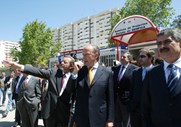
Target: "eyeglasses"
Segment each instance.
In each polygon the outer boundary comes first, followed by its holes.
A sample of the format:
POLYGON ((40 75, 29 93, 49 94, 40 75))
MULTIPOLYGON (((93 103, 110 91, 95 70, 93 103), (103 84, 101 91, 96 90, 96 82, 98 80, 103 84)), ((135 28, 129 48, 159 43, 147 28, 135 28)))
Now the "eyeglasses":
POLYGON ((172 42, 172 41, 173 40, 167 39, 163 41, 156 42, 157 46, 165 45, 163 46, 168 45, 172 42))
POLYGON ((139 55, 139 58, 145 58, 147 56, 143 55, 139 55))

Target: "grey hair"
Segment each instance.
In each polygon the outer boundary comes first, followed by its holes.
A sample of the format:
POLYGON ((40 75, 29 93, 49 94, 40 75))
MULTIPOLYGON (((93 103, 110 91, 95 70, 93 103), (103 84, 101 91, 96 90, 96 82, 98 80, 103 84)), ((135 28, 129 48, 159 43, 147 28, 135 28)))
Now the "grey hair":
POLYGON ((89 44, 91 45, 93 50, 91 51, 95 54, 99 54, 98 55, 97 61, 99 61, 100 54, 100 50, 98 46, 96 45, 89 44))
POLYGON ((176 28, 166 28, 168 29, 161 30, 157 35, 157 37, 165 35, 169 36, 174 40, 178 42, 180 42, 181 40, 181 30, 180 30, 176 28))
POLYGON ((130 63, 133 59, 133 55, 128 51, 124 53, 125 55, 126 53, 130 63))

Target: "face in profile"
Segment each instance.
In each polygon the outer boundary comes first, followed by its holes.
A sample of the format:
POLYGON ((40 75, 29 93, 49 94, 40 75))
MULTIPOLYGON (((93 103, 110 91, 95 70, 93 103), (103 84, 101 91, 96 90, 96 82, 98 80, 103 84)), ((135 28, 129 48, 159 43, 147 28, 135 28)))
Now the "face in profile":
POLYGON ((61 63, 61 65, 65 73, 70 71, 73 67, 72 63, 73 65, 72 59, 68 57, 64 57, 61 63))

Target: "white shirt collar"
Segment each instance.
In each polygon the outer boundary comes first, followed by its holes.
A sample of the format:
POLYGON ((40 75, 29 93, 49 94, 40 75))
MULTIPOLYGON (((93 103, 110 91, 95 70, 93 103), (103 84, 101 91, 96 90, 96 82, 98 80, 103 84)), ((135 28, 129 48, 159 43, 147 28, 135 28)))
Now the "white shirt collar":
POLYGON ((151 63, 150 65, 146 67, 142 67, 142 69, 144 69, 148 70, 152 68, 153 66, 151 63))
POLYGON ((93 67, 93 69, 97 69, 99 65, 98 62, 96 62, 93 67))
POLYGON ((124 66, 126 69, 128 67, 129 63, 125 65, 121 65, 124 66))
MULTIPOLYGON (((181 68, 181 56, 178 60, 171 64, 174 64, 176 67, 181 68)), ((169 63, 165 61, 164 62, 164 70, 166 70, 168 65, 169 65, 169 63)))

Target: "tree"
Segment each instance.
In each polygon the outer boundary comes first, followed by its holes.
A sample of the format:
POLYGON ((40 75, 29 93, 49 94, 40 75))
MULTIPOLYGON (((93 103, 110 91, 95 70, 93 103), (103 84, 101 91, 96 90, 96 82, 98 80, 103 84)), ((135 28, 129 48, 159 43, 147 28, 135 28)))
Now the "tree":
POLYGON ((181 29, 181 15, 177 15, 179 16, 176 16, 172 23, 171 22, 171 27, 181 29))
POLYGON ((174 11, 172 7, 171 6, 171 0, 127 0, 125 4, 117 13, 114 17, 112 21, 112 25, 114 26, 119 20, 132 15, 140 15, 144 16, 148 18, 158 27, 166 27, 169 23, 170 25, 170 20, 173 15, 174 15, 174 11))
POLYGON ((51 30, 49 29, 51 28, 46 28, 46 27, 45 23, 41 22, 38 22, 37 20, 26 24, 26 25, 23 30, 23 36, 19 43, 20 43, 20 50, 18 51, 15 49, 12 50, 11 53, 13 57, 14 58, 18 58, 19 62, 19 63, 24 64, 29 63, 27 64, 31 64, 37 66, 37 65, 46 66, 50 57, 53 57, 56 52, 58 52, 61 47, 61 44, 58 42, 53 42, 53 35, 51 30))
MULTIPOLYGON (((174 15, 174 11, 172 7, 170 6, 171 4, 171 0, 128 0, 124 3, 126 4, 119 10, 118 10, 111 20, 111 24, 113 27, 122 19, 132 15, 141 15, 146 17, 150 19, 158 28, 162 27, 166 27, 170 22, 171 17, 174 15)), ((111 43, 110 45, 112 45, 111 43)))

